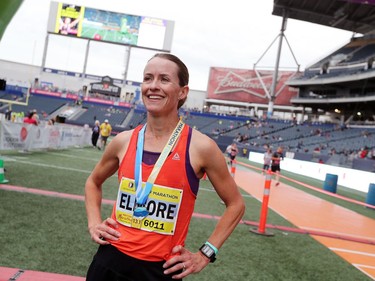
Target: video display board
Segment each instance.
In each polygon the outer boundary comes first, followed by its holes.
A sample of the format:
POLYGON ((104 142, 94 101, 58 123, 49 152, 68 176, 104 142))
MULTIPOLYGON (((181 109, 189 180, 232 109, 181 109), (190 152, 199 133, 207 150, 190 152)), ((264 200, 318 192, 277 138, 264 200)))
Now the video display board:
POLYGON ((50 19, 48 23, 48 32, 81 38, 89 39, 148 48, 166 51, 170 51, 171 47, 174 28, 174 22, 162 19, 144 16, 131 15, 115 12, 96 9, 58 2, 51 2, 50 13, 50 19))
POLYGON ((55 33, 66 35, 78 36, 79 38, 82 25, 82 15, 84 11, 84 7, 73 5, 59 3, 58 14, 56 18, 55 33))

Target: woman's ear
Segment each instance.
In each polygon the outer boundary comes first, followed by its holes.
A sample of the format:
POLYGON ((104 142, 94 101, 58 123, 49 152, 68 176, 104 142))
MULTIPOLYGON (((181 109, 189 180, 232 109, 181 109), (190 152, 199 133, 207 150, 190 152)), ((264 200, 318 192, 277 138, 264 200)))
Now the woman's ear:
POLYGON ((179 95, 178 99, 180 100, 184 100, 184 99, 186 100, 189 90, 189 86, 185 85, 187 86, 182 87, 180 93, 179 91, 179 95))
POLYGON ((184 86, 179 93, 178 100, 179 100, 178 104, 178 108, 180 108, 185 102, 186 101, 189 90, 189 87, 188 86, 184 86))

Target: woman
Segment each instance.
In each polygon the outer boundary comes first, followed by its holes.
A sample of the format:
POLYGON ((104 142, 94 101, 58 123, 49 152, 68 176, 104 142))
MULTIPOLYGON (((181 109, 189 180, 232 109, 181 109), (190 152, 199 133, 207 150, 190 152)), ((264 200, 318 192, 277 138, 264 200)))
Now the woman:
POLYGON ((92 135, 91 139, 93 147, 96 148, 100 149, 101 148, 97 146, 98 139, 100 134, 100 122, 99 120, 95 120, 94 127, 93 125, 92 131, 92 135))
POLYGON ((272 149, 271 148, 267 148, 267 151, 264 153, 263 158, 263 165, 262 174, 266 173, 269 170, 273 155, 272 153, 272 149))
POLYGON ((232 143, 229 150, 230 166, 232 166, 239 151, 236 143, 232 143))
POLYGON ((38 116, 36 112, 34 111, 30 111, 28 114, 28 116, 24 118, 23 122, 28 124, 32 124, 36 126, 38 126, 38 116))
POLYGON ((147 110, 147 124, 119 134, 111 141, 101 159, 88 178, 85 187, 88 227, 92 240, 100 245, 87 274, 87 281, 100 280, 138 280, 180 280, 190 274, 199 272, 210 263, 214 261, 218 250, 236 227, 244 212, 244 203, 235 182, 229 173, 223 155, 215 142, 205 135, 181 123, 177 110, 185 103, 189 90, 189 73, 183 62, 172 54, 157 54, 148 61, 144 71, 144 76, 141 88, 143 102, 147 110), (192 252, 185 247, 185 241, 199 186, 199 180, 206 172, 219 196, 226 204, 225 211, 211 235, 200 249, 192 252), (101 219, 102 183, 117 171, 120 184, 117 199, 110 218, 101 219))

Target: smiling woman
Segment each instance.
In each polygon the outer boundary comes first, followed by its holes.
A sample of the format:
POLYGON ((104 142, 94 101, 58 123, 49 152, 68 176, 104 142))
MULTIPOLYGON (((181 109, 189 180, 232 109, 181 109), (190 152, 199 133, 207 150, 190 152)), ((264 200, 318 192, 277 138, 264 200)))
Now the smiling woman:
POLYGON ((22 4, 23 0, 4 0, 0 2, 0 41, 2 37, 8 24, 20 6, 22 4))
MULTIPOLYGON (((158 53, 148 63, 144 71, 144 76, 142 86, 142 96, 144 104, 159 100, 166 102, 164 106, 157 105, 157 109, 165 109, 166 104, 167 105, 172 103, 167 101, 177 100, 177 110, 185 103, 189 90, 189 73, 186 66, 176 57, 168 54, 158 53)), ((173 107, 169 109, 170 114, 177 116, 178 114, 173 107)), ((147 109, 150 111, 151 107, 147 109)))
POLYGON ((189 92, 189 73, 185 64, 173 54, 155 54, 147 63, 143 73, 142 98, 147 111, 147 123, 132 130, 119 133, 109 144, 101 159, 86 182, 85 191, 89 233, 92 240, 100 245, 87 274, 87 281, 108 280, 125 280, 121 278, 126 275, 126 280, 180 280, 188 275, 199 272, 216 259, 217 252, 233 231, 242 217, 245 208, 243 199, 228 169, 222 152, 212 139, 185 124, 178 115, 178 109, 185 101, 189 92), (199 189, 199 181, 205 172, 210 179, 215 190, 227 207, 211 234, 201 247, 192 252, 184 246, 199 189), (117 170, 119 180, 118 197, 111 216, 103 220, 101 216, 101 208, 102 184, 117 170))

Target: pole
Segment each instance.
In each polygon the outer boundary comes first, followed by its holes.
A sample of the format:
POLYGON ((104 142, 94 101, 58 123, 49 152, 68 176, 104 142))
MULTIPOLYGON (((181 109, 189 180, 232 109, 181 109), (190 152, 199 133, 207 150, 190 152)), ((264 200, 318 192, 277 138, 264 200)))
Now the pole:
POLYGON ((49 38, 49 33, 47 33, 44 46, 42 61, 40 72, 40 75, 44 70, 46 62, 47 50, 48 50, 49 38))
POLYGON ((251 229, 248 231, 258 234, 266 236, 274 236, 274 234, 272 233, 266 232, 265 227, 266 229, 266 223, 268 210, 268 206, 270 191, 271 184, 272 174, 270 170, 268 170, 265 177, 265 184, 264 189, 263 198, 260 216, 260 220, 259 225, 257 229, 251 229))
POLYGON ((125 66, 123 80, 123 84, 125 87, 126 83, 128 74, 129 64, 130 57, 131 51, 131 46, 127 46, 126 48, 125 61, 125 66))
POLYGON ((275 66, 275 70, 274 70, 272 82, 270 94, 269 106, 267 114, 267 117, 272 117, 273 112, 273 108, 275 97, 277 82, 279 67, 280 60, 282 47, 282 43, 284 38, 284 32, 286 29, 287 18, 285 14, 284 14, 282 22, 282 24, 279 36, 279 44, 277 52, 277 54, 275 66))
POLYGON ((86 78, 87 66, 89 54, 90 51, 91 39, 88 39, 87 42, 86 46, 84 62, 82 74, 82 79, 86 78))

